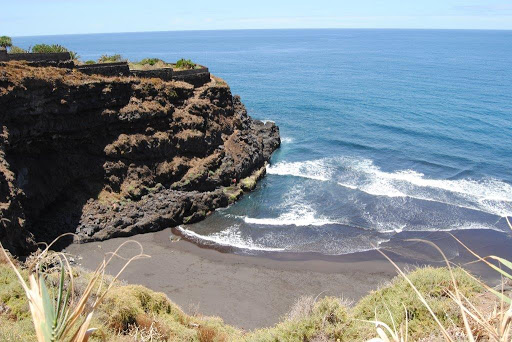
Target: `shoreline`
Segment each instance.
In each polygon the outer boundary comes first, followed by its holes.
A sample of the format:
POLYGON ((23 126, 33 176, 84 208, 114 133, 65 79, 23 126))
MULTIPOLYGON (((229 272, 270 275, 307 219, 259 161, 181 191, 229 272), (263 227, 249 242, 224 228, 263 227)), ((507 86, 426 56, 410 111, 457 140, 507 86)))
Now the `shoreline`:
MULTIPOLYGON (((171 241, 174 236, 169 228, 163 231, 81 244, 73 244, 66 248, 66 253, 79 256, 77 263, 87 269, 94 269, 106 253, 112 251, 125 241, 136 241, 142 244, 144 252, 152 258, 134 261, 120 277, 128 283, 142 285, 165 294, 189 314, 198 313, 209 316, 219 316, 227 323, 246 330, 271 326, 275 324, 288 312, 299 297, 306 295, 315 297, 334 296, 354 302, 387 282, 395 276, 396 272, 392 265, 376 250, 336 256, 327 256, 316 253, 297 253, 275 252, 256 255, 243 255, 223 252, 210 248, 203 248, 187 240, 171 241)), ((455 234, 472 248, 472 241, 484 247, 476 250, 486 256, 488 251, 501 256, 500 251, 505 252, 506 240, 486 231, 462 231, 455 234)), ((444 266, 444 262, 433 258, 421 261, 408 256, 407 249, 423 254, 417 245, 408 247, 404 244, 400 249, 398 244, 385 252, 403 268, 408 269, 423 265, 444 266)), ((496 283, 496 276, 482 264, 473 264, 466 267, 492 285, 496 283)), ((466 263, 471 259, 459 249, 457 257, 451 260, 456 263, 466 263)), ((120 253, 124 256, 132 256, 138 252, 133 244, 125 247, 120 253)), ((114 260, 109 269, 110 274, 116 272, 122 264, 119 260, 114 260)))

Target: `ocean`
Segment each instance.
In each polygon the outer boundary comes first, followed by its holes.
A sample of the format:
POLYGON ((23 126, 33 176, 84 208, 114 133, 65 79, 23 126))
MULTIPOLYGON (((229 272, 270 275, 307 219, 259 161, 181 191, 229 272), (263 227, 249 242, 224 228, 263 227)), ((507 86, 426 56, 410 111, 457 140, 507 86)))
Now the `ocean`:
POLYGON ((83 60, 96 59, 102 55, 118 53, 131 60, 154 57, 170 61, 186 58, 209 67, 212 73, 226 80, 235 94, 240 94, 252 118, 275 121, 281 130, 282 146, 273 156, 265 177, 254 191, 229 208, 219 210, 202 222, 178 227, 182 234, 203 244, 228 247, 236 253, 285 252, 338 255, 389 247, 406 238, 447 231, 469 230, 473 231, 494 230, 501 239, 511 239, 511 232, 504 217, 512 215, 512 31, 430 30, 258 30, 165 32, 19 37, 13 39, 16 45, 26 48, 39 42, 61 44, 77 52, 83 60))

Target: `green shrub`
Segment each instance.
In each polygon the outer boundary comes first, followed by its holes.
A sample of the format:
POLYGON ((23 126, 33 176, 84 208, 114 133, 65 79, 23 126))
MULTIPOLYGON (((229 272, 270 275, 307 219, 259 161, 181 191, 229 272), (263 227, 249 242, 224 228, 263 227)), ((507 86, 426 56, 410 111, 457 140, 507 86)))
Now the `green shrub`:
POLYGON ((182 58, 176 62, 175 67, 178 69, 194 69, 198 66, 189 59, 187 60, 182 58))
POLYGON ((92 60, 88 60, 83 63, 87 65, 96 64, 96 61, 92 60))
POLYGON ((34 329, 33 324, 30 318, 22 320, 14 320, 6 318, 2 318, 0 315, 0 341, 7 342, 30 341, 35 341, 37 340, 34 329))
MULTIPOLYGON (((344 336, 346 340, 368 340, 376 334, 372 324, 361 322, 361 320, 378 320, 393 327, 392 316, 397 327, 407 320, 409 337, 413 340, 425 338, 434 333, 438 332, 438 327, 428 310, 421 302, 419 298, 408 283, 403 277, 398 276, 388 285, 376 291, 372 292, 360 300, 352 310, 354 324, 345 329, 344 336)), ((439 320, 446 325, 453 323, 460 326, 461 322, 460 310, 448 294, 448 291, 454 292, 452 280, 447 268, 424 267, 414 271, 407 276, 426 299, 439 320)), ((480 284, 469 276, 461 269, 453 269, 454 274, 459 290, 465 296, 470 298, 483 289, 480 284)))
POLYGON ((11 54, 28 53, 28 51, 24 49, 17 46, 13 46, 9 49, 9 53, 11 54))
MULTIPOLYGON (((30 317, 29 306, 22 287, 20 283, 17 281, 15 272, 11 269, 2 265, 0 268, 0 303, 9 308, 9 314, 14 318, 19 320, 30 317)), ((27 276, 24 272, 22 276, 27 276)))
POLYGON ((341 336, 342 332, 348 321, 349 316, 346 308, 338 298, 330 297, 326 297, 317 301, 310 297, 303 297, 297 302, 295 306, 284 321, 271 328, 257 330, 246 336, 244 341, 251 342, 267 342, 282 341, 295 342, 312 341, 316 340, 321 341, 336 341, 337 336, 341 336))
POLYGON ((62 46, 58 44, 37 44, 30 48, 30 52, 35 53, 59 53, 68 52, 70 53, 71 59, 79 59, 80 56, 75 52, 69 50, 63 46, 62 46))
POLYGON ((158 63, 166 63, 162 60, 157 58, 145 58, 135 64, 146 65, 148 65, 153 66, 158 63))
POLYGON ((120 54, 115 54, 113 55, 103 55, 98 59, 98 63, 113 63, 125 61, 120 54))
POLYGON ((171 65, 160 59, 156 58, 145 58, 138 62, 136 62, 130 63, 130 69, 135 70, 151 70, 163 68, 169 68, 171 65))

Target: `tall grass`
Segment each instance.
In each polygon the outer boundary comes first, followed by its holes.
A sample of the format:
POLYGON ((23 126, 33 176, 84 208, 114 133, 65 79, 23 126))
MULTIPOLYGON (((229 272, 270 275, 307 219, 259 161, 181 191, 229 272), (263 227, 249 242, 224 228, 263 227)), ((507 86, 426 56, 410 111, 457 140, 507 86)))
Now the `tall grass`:
POLYGON ((79 298, 75 298, 73 271, 67 257, 64 253, 51 252, 50 248, 55 241, 30 260, 28 282, 22 275, 6 251, 0 243, 0 248, 5 258, 15 273, 26 295, 36 335, 38 342, 86 342, 96 329, 90 327, 94 312, 120 275, 131 262, 138 259, 149 257, 143 253, 142 247, 138 242, 130 241, 123 243, 112 253, 107 256, 91 275, 90 279, 79 298), (128 259, 124 259, 126 263, 107 285, 104 281, 106 268, 115 257, 122 258, 119 254, 119 250, 129 243, 136 243, 141 250, 138 254, 128 259), (58 286, 56 290, 47 286, 47 278, 56 273, 58 277, 58 286))
MULTIPOLYGON (((386 254, 380 251, 383 256, 391 262, 401 276, 407 281, 422 303, 427 308, 438 327, 442 340, 451 342, 462 339, 466 341, 491 341, 508 342, 512 341, 512 299, 504 293, 505 283, 512 281, 512 262, 503 258, 493 255, 482 257, 469 248, 452 234, 450 234, 453 238, 479 261, 483 263, 498 273, 502 278, 501 291, 491 288, 468 272, 462 270, 469 276, 480 283, 494 299, 494 309, 490 312, 486 312, 470 301, 459 289, 450 263, 440 248, 433 243, 428 241, 414 239, 408 241, 419 241, 431 245, 441 254, 449 270, 452 280, 453 290, 447 290, 446 294, 451 298, 458 308, 464 323, 464 333, 459 332, 459 336, 454 336, 442 323, 430 307, 427 301, 409 278, 386 254)), ((369 342, 404 342, 408 340, 407 318, 404 325, 397 328, 392 316, 393 328, 379 320, 368 322, 375 324, 377 337, 373 338, 369 342)), ((512 230, 512 225, 509 219, 505 217, 508 225, 512 230)))

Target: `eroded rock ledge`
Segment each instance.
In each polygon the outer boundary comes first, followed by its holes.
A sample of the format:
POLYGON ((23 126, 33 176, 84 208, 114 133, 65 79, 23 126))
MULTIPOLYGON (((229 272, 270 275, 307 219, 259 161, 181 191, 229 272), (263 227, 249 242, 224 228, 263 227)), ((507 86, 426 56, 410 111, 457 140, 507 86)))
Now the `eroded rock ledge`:
POLYGON ((167 82, 157 79, 88 76, 76 71, 54 68, 37 68, 11 61, 0 66, 0 241, 15 254, 23 254, 34 248, 34 241, 49 241, 63 233, 74 232, 83 242, 158 230, 180 224, 201 220, 216 208, 228 205, 254 186, 255 180, 263 174, 265 164, 280 143, 278 127, 272 123, 264 123, 252 119, 237 96, 233 97, 227 84, 214 76, 206 85, 196 88, 185 82, 167 82))

